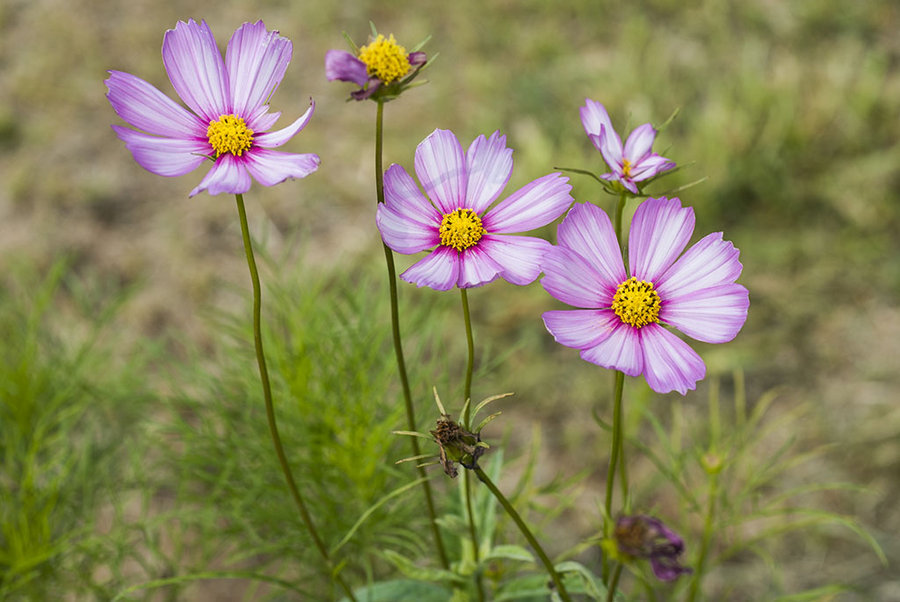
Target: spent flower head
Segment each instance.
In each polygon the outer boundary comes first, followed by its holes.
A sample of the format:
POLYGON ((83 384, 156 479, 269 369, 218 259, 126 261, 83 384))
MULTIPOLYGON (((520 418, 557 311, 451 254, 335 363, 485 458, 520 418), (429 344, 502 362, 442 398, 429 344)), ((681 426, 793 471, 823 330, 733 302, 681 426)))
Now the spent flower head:
MULTIPOLYGON (((358 48, 350 41, 354 49, 353 53, 340 50, 329 50, 325 57, 325 66, 326 76, 329 81, 348 81, 356 84, 361 87, 350 94, 352 99, 359 100, 389 100, 396 97, 411 85, 413 80, 426 65, 428 61, 426 53, 419 51, 407 52, 406 48, 398 43, 392 33, 387 37, 376 32, 373 25, 373 35, 368 44, 358 48)), ((424 45, 427 39, 416 47, 418 48, 424 45)))
POLYGON ((578 349, 583 360, 633 376, 644 375, 651 388, 658 393, 677 391, 684 394, 706 375, 705 363, 695 351, 663 325, 674 327, 692 338, 713 344, 731 341, 744 325, 749 305, 748 289, 735 282, 742 270, 738 250, 718 232, 707 235, 682 254, 692 234, 695 220, 692 207, 682 207, 680 199, 663 197, 644 201, 634 213, 629 236, 629 274, 626 270, 610 219, 602 209, 590 204, 575 204, 558 228, 558 243, 543 257, 543 287, 556 299, 581 309, 549 311, 543 314, 544 324, 559 344, 578 349))
POLYGON ((424 195, 404 168, 395 164, 386 171, 384 179, 385 202, 377 207, 376 222, 386 245, 398 253, 411 254, 432 249, 428 255, 413 265, 400 276, 405 281, 439 290, 480 286, 501 277, 511 283, 521 286, 533 282, 540 274, 540 259, 552 246, 546 241, 536 237, 511 235, 545 226, 561 215, 573 203, 567 178, 554 172, 531 182, 491 208, 510 178, 513 166, 512 149, 506 147, 506 138, 497 131, 488 138, 483 135, 476 138, 465 152, 455 135, 447 130, 436 130, 417 146, 415 157, 415 171, 424 190, 424 195))
POLYGON ((192 19, 165 33, 162 49, 163 63, 174 89, 190 110, 186 110, 143 79, 121 71, 109 71, 107 97, 118 115, 135 129, 114 125, 113 129, 140 165, 152 173, 164 176, 182 176, 209 160, 213 166, 190 196, 205 190, 214 195, 221 193, 243 194, 251 187, 251 178, 267 187, 291 178, 302 178, 317 170, 320 161, 318 155, 286 153, 272 150, 283 145, 307 125, 314 110, 314 102, 304 114, 283 130, 270 131, 282 113, 269 113, 268 100, 283 79, 292 54, 292 42, 275 31, 268 31, 262 21, 242 24, 230 37, 224 59, 206 22, 197 23, 192 19))
POLYGON ((662 581, 673 581, 683 574, 690 574, 692 570, 679 564, 679 557, 684 549, 684 543, 681 538, 658 519, 644 515, 620 516, 615 523, 614 536, 618 554, 629 559, 649 559, 655 576, 662 581))

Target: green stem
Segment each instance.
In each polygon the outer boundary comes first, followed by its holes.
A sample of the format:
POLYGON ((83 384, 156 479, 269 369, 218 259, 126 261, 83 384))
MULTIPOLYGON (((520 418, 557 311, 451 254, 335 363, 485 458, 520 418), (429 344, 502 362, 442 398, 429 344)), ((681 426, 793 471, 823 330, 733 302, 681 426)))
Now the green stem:
POLYGON ((616 568, 614 569, 612 578, 610 583, 608 587, 606 602, 613 602, 620 577, 623 569, 623 565, 621 563, 617 563, 616 568))
MULTIPOLYGON (((399 325, 399 312, 396 269, 392 250, 384 243, 383 247, 387 268, 390 293, 392 338, 404 399, 408 431, 416 431, 417 427, 399 325)), ((422 483, 432 534, 442 567, 446 570, 450 567, 438 525, 431 486, 424 468, 420 466, 417 470, 422 483)), ((384 203, 383 162, 383 101, 377 101, 375 148, 375 172, 377 203, 384 203)), ((421 456, 421 451, 417 437, 410 437, 414 457, 421 456)))
POLYGON ((549 558, 520 515, 484 471, 476 465, 474 471, 479 480, 488 488, 517 526, 536 553, 553 581, 562 600, 572 602, 560 576, 549 558))
MULTIPOLYGON (((606 482, 605 503, 604 539, 608 539, 610 535, 610 526, 612 522, 612 505, 616 470, 622 450, 622 400, 624 384, 624 373, 620 371, 615 371, 612 444, 606 482)), ((609 583, 609 562, 605 555, 602 558, 602 580, 605 585, 609 583)))
POLYGON ((279 435, 264 352, 261 331, 261 287, 249 232, 247 217, 242 194, 235 194, 245 251, 252 282, 253 294, 253 325, 255 348, 264 397, 269 429, 279 463, 284 474, 290 492, 299 510, 302 519, 315 545, 329 569, 329 573, 333 575, 345 592, 350 600, 356 600, 352 591, 340 575, 336 573, 328 551, 315 526, 311 515, 294 479, 279 435))
POLYGON ((688 598, 688 602, 693 602, 699 593, 706 560, 713 535, 714 519, 716 507, 716 501, 718 494, 718 472, 713 472, 709 477, 709 485, 708 492, 707 509, 701 546, 696 566, 696 570, 692 579, 688 598))

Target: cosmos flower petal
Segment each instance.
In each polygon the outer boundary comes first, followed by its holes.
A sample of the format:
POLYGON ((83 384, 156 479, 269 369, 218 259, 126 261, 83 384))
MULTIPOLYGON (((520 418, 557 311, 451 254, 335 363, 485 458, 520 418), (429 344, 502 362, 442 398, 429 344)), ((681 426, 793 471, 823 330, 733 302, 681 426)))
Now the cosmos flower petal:
POLYGON ((336 80, 353 82, 360 86, 365 86, 369 78, 366 65, 352 54, 346 51, 336 50, 330 50, 326 52, 325 61, 325 69, 327 81, 332 81, 336 80))
POLYGON ((649 386, 658 393, 677 391, 683 395, 696 388, 696 383, 705 377, 706 367, 699 355, 685 342, 658 324, 649 324, 639 330, 643 357, 644 375, 649 386))
POLYGON ((506 146, 506 137, 496 131, 488 139, 483 135, 478 136, 469 147, 466 153, 466 169, 468 177, 466 197, 466 207, 472 209, 478 214, 483 213, 487 208, 501 193, 511 176, 513 167, 512 150, 506 146))
POLYGON ((580 108, 579 112, 584 129, 586 133, 599 151, 601 147, 601 140, 600 136, 604 129, 608 132, 614 131, 612 124, 607 111, 602 103, 587 98, 585 106, 580 108))
POLYGON ((426 286, 439 291, 448 290, 454 287, 457 283, 460 269, 458 253, 454 248, 439 246, 435 250, 413 265, 400 276, 402 280, 415 284, 419 287, 426 286))
POLYGON ((528 231, 544 226, 560 216, 574 202, 570 192, 572 187, 568 182, 568 178, 556 173, 552 173, 531 182, 502 201, 483 216, 483 226, 490 233, 512 233, 528 231))
POLYGON ((218 119, 222 115, 230 112, 227 84, 228 77, 225 68, 224 62, 208 25, 203 20, 199 25, 192 19, 187 22, 180 21, 174 30, 168 30, 164 37, 162 53, 164 65, 172 85, 182 100, 207 123, 218 119))
POLYGON ((249 190, 252 181, 249 173, 243 162, 232 154, 225 154, 220 156, 198 186, 193 189, 188 196, 192 197, 205 190, 212 195, 223 193, 236 194, 242 194, 249 190))
POLYGON ((611 335, 621 321, 611 310, 584 309, 582 310, 558 310, 545 312, 542 316, 545 326, 557 342, 564 346, 581 350, 596 347, 611 335))
POLYGON ((185 139, 206 136, 207 124, 172 100, 146 81, 131 74, 117 71, 109 71, 110 76, 105 82, 108 89, 107 97, 117 114, 129 124, 148 133, 164 137, 185 139))
POLYGON ((466 160, 461 146, 457 138, 451 131, 437 129, 418 145, 415 155, 415 170, 428 197, 436 204, 444 215, 463 207, 466 196, 467 179, 466 172, 466 160))
POLYGON ((487 253, 500 267, 500 274, 503 279, 515 285, 527 285, 537 279, 541 272, 540 263, 544 254, 553 247, 550 243, 542 239, 526 236, 510 236, 504 235, 496 236, 488 234, 483 236, 478 244, 478 248, 487 253))
POLYGON ((601 275, 603 281, 615 286, 627 279, 620 248, 610 219, 602 209, 590 203, 580 203, 574 205, 558 228, 557 237, 559 245, 574 251, 588 261, 594 270, 601 275))
POLYGON ((671 169, 675 167, 675 163, 657 154, 651 154, 632 166, 631 173, 631 179, 636 182, 646 180, 656 176, 660 173, 671 169))
POLYGON ((306 112, 296 120, 289 126, 273 132, 268 132, 261 134, 254 134, 254 145, 264 148, 275 148, 283 145, 303 129, 310 121, 315 108, 315 103, 311 100, 310 105, 306 112))
POLYGON ((437 225, 432 222, 421 222, 411 218, 409 214, 396 210, 385 203, 380 203, 376 211, 376 223, 385 244, 397 253, 412 254, 432 248, 441 243, 437 225))
POLYGON ((630 376, 638 376, 644 369, 644 358, 641 347, 639 334, 630 326, 619 321, 611 333, 596 346, 581 350, 580 355, 582 359, 609 369, 621 371, 630 376))
POLYGON ((621 174, 624 157, 621 140, 618 134, 611 127, 607 128, 604 124, 599 135, 600 149, 601 154, 608 167, 621 174))
POLYGON ((650 152, 657 133, 650 123, 645 123, 632 131, 626 141, 624 151, 624 157, 628 159, 633 164, 638 162, 650 152))
POLYGON ((551 296, 571 306, 582 308, 593 308, 610 307, 617 287, 619 283, 606 280, 587 260, 571 250, 555 245, 542 258, 541 267, 544 272, 541 284, 551 296))
POLYGON ((693 245, 656 281, 655 285, 659 293, 665 298, 684 295, 707 288, 735 282, 742 270, 742 265, 739 260, 739 252, 730 241, 725 241, 721 232, 709 234, 693 245))
POLYGON ((136 162, 145 169, 155 174, 163 176, 178 176, 183 175, 195 169, 204 162, 208 160, 207 154, 212 151, 206 140, 196 140, 158 137, 149 135, 126 127, 113 125, 112 127, 120 139, 126 143, 126 147, 132 154, 136 162))
POLYGON ((288 179, 303 178, 317 170, 321 159, 315 154, 302 154, 288 153, 261 148, 257 148, 246 153, 242 156, 242 161, 252 177, 264 186, 273 186, 288 179))
POLYGON ((437 232, 443 216, 428 200, 422 193, 413 179, 403 167, 397 164, 392 164, 384 174, 384 186, 385 202, 387 206, 399 214, 406 216, 411 220, 423 224, 431 224, 437 232))
POLYGON ((461 288, 468 288, 480 286, 491 282, 499 277, 501 268, 480 245, 476 245, 459 253, 459 274, 457 286, 461 288))
POLYGON ((657 199, 649 198, 638 207, 632 221, 629 238, 629 264, 631 268, 631 275, 643 280, 654 282, 671 266, 687 244, 693 231, 695 220, 693 209, 689 207, 682 207, 679 199, 661 197, 657 199))
POLYGON ((740 284, 733 283, 708 288, 682 296, 668 297, 660 312, 660 320, 677 328, 687 335, 697 340, 710 343, 724 343, 732 340, 739 332, 746 320, 749 306, 749 292, 740 284))
POLYGON ((261 20, 251 24, 246 22, 235 31, 229 41, 226 51, 225 62, 230 90, 231 110, 240 116, 254 111, 264 104, 282 81, 292 55, 292 42, 275 31, 268 31, 261 20))

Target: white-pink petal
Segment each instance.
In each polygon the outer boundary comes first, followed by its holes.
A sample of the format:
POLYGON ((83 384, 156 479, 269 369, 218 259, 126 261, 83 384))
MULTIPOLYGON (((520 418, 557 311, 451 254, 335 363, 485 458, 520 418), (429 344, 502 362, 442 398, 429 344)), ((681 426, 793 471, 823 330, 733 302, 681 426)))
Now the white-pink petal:
POLYGON ((640 343, 640 337, 634 328, 619 321, 609 336, 597 345, 581 351, 580 356, 585 360, 608 369, 619 370, 630 376, 638 376, 644 370, 644 358, 640 343))
POLYGON ((113 125, 112 127, 120 139, 126 143, 126 147, 132 154, 136 162, 148 171, 158 175, 171 177, 183 175, 195 169, 209 158, 205 156, 213 151, 206 140, 198 140, 157 137, 125 127, 113 125))
POLYGON ((513 233, 529 231, 548 224, 563 214, 573 201, 570 192, 572 188, 567 178, 555 172, 534 180, 499 203, 482 217, 483 227, 490 233, 513 233))
POLYGON ((292 55, 292 42, 275 31, 269 32, 261 20, 254 23, 245 23, 235 31, 229 41, 226 51, 225 62, 230 90, 231 110, 238 115, 244 115, 254 111, 265 103, 280 83, 286 71, 292 55))
POLYGON ((543 256, 553 247, 550 243, 542 239, 527 236, 495 235, 483 235, 477 246, 490 256, 501 268, 500 275, 503 279, 513 284, 521 286, 529 284, 538 278, 541 272, 541 263, 543 256))
POLYGON ((117 71, 109 71, 110 77, 104 82, 109 90, 107 97, 117 114, 131 125, 148 133, 164 137, 186 139, 200 137, 205 138, 208 124, 204 123, 195 115, 186 110, 149 83, 131 74, 117 71))
POLYGON ((457 250, 447 247, 440 246, 405 271, 400 276, 402 280, 415 284, 419 287, 426 286, 436 290, 449 290, 457 284, 459 273, 459 259, 457 250))
POLYGON ((626 141, 624 151, 624 156, 633 164, 638 162, 650 152, 657 133, 650 123, 646 123, 632 131, 626 141))
POLYGON ((506 146, 506 138, 497 131, 487 138, 483 135, 478 136, 472 143, 466 153, 467 189, 465 206, 473 210, 478 214, 483 213, 487 208, 500 194, 510 178, 513 167, 512 150, 506 146))
POLYGON ((628 243, 629 247, 629 263, 632 275, 640 280, 655 282, 671 266, 687 244, 694 229, 695 219, 693 209, 689 207, 682 207, 680 200, 676 198, 669 199, 662 197, 657 199, 649 198, 638 207, 632 221, 628 243))
POLYGON ((385 203, 380 203, 376 211, 376 224, 386 245, 396 252, 404 254, 412 254, 432 248, 440 243, 440 238, 437 224, 417 221, 408 214, 396 211, 385 203))
POLYGON ((243 155, 242 159, 244 164, 254 179, 264 186, 273 186, 286 180, 306 177, 317 169, 320 163, 320 158, 315 154, 302 154, 288 153, 260 148, 254 148, 243 155))
POLYGON ((631 179, 634 181, 642 181, 655 176, 661 172, 674 168, 676 164, 674 162, 659 155, 651 153, 649 156, 646 156, 636 164, 632 166, 631 173, 631 179))
POLYGON ((198 186, 193 189, 188 196, 192 197, 205 190, 212 195, 223 193, 236 194, 242 194, 248 191, 252 181, 249 173, 243 162, 231 154, 224 154, 218 158, 213 166, 198 186))
POLYGON ((746 288, 738 284, 724 284, 675 298, 667 298, 663 301, 659 317, 664 322, 678 329, 687 335, 697 340, 710 343, 724 343, 732 340, 739 332, 746 320, 749 306, 749 294, 746 288))
POLYGON ((170 80, 181 99, 207 123, 216 120, 223 114, 230 113, 227 85, 227 77, 223 59, 208 25, 203 20, 199 25, 191 18, 187 23, 179 21, 174 30, 168 30, 164 37, 162 53, 164 65, 170 80))
POLYGON ((476 245, 459 253, 459 274, 457 286, 461 288, 469 288, 484 285, 498 278, 501 268, 480 246, 476 245))
POLYGON ((582 310, 558 310, 545 312, 542 316, 545 326, 557 342, 565 346, 581 350, 595 347, 608 338, 622 321, 610 310, 584 309, 582 310))
POLYGON ((657 291, 664 298, 683 296, 707 288, 735 282, 743 269, 739 259, 739 252, 730 241, 725 241, 721 232, 709 234, 693 245, 664 273, 654 283, 657 291))
POLYGON ((611 127, 607 128, 604 124, 599 135, 600 149, 601 154, 608 167, 613 170, 618 174, 622 174, 623 160, 623 152, 621 140, 618 134, 611 127))
POLYGON ((627 278, 621 251, 611 222, 606 212, 591 203, 580 203, 574 205, 558 228, 557 236, 558 244, 572 250, 587 260, 603 281, 614 289, 627 278))
POLYGON ((415 170, 428 197, 436 204, 444 215, 464 206, 467 182, 465 157, 459 141, 451 131, 437 129, 418 145, 415 154, 415 170))
POLYGON ((551 296, 573 307, 592 309, 610 307, 618 283, 612 284, 604 279, 589 262, 575 252, 560 246, 554 246, 542 257, 541 266, 544 273, 541 284, 551 296))
POLYGON ((673 334, 657 324, 650 324, 640 329, 641 346, 643 353, 643 372, 649 386, 658 393, 677 391, 683 395, 695 388, 698 381, 704 378, 706 371, 705 364, 698 354, 686 343, 673 334))
POLYGON ((608 133, 614 131, 608 113, 603 104, 590 99, 586 99, 585 106, 580 108, 579 112, 584 129, 589 138, 599 151, 601 147, 601 140, 600 136, 604 127, 608 133))
POLYGON ((254 145, 264 148, 275 148, 283 145, 298 133, 309 123, 315 108, 315 104, 311 98, 309 107, 305 113, 296 120, 289 126, 273 132, 268 132, 260 134, 254 134, 253 141, 254 145))
POLYGON ((392 164, 384 174, 384 186, 385 202, 388 207, 399 214, 405 216, 418 223, 428 225, 437 231, 442 221, 442 214, 428 200, 422 193, 413 179, 403 167, 397 164, 392 164))

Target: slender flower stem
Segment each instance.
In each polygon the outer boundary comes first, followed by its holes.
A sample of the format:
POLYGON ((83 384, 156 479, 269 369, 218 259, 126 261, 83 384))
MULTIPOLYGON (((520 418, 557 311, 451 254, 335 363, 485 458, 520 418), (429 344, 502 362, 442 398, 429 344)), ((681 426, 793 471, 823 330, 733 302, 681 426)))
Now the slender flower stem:
MULTIPOLYGON (((604 539, 610 538, 610 526, 612 522, 612 504, 616 470, 619 460, 619 455, 622 451, 622 397, 624 385, 624 373, 616 370, 615 374, 613 420, 613 436, 606 483, 605 504, 604 539)), ((604 584, 609 584, 609 562, 605 555, 602 558, 602 579, 604 584)))
POLYGON ((264 352, 261 331, 261 287, 249 232, 247 217, 242 194, 235 194, 240 221, 242 236, 253 288, 253 326, 255 347, 269 428, 278 460, 293 498, 299 510, 301 517, 317 548, 333 576, 344 590, 350 600, 356 601, 354 594, 339 573, 334 573, 334 566, 326 547, 315 526, 311 515, 294 479, 279 435, 264 352))
POLYGON ((705 564, 713 534, 715 512, 716 510, 716 500, 718 496, 718 485, 719 479, 718 472, 712 472, 709 476, 707 508, 701 545, 696 567, 689 591, 688 602, 694 602, 699 593, 702 578, 705 568, 705 564))
POLYGON ((623 569, 623 565, 618 562, 613 572, 611 581, 608 587, 606 602, 613 602, 620 577, 623 569))
MULTIPOLYGON (((390 294, 392 334, 394 348, 404 399, 408 430, 413 431, 417 429, 415 415, 400 333, 397 282, 396 270, 392 250, 383 242, 383 249, 387 266, 390 294)), ((419 466, 417 470, 421 479, 433 537, 441 565, 445 569, 449 569, 449 563, 438 525, 431 486, 424 468, 419 466)), ((375 141, 375 172, 377 203, 384 203, 383 162, 383 101, 377 101, 375 141)), ((414 456, 420 456, 421 452, 417 437, 410 437, 414 456)))
POLYGON ((614 231, 615 231, 616 238, 619 242, 620 248, 624 257, 625 250, 625 246, 622 234, 622 222, 623 214, 627 199, 627 195, 623 192, 616 206, 615 213, 614 231))
POLYGON ((557 572, 553 564, 540 544, 530 530, 522 518, 509 501, 480 467, 476 466, 474 472, 480 481, 485 484, 507 513, 514 521, 541 561, 555 585, 561 598, 566 602, 572 602, 560 576, 557 572))

